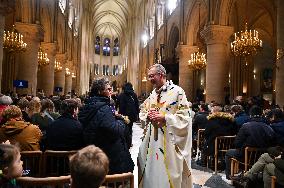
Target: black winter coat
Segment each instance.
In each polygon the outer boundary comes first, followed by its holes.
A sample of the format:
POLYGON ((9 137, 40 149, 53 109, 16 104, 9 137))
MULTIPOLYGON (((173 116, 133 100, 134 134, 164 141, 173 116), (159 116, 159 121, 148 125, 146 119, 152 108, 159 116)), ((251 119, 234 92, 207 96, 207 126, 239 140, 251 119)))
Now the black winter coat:
POLYGON ((138 120, 139 108, 139 104, 137 96, 134 92, 135 91, 125 91, 119 95, 117 100, 117 104, 119 108, 119 112, 120 114, 128 116, 131 122, 134 122, 138 120))
POLYGON ((276 141, 278 145, 284 146, 284 121, 282 121, 280 122, 271 124, 271 126, 275 133, 276 137, 276 141))
POLYGON ((133 162, 125 140, 125 124, 121 121, 116 119, 110 107, 109 98, 105 97, 96 96, 91 98, 88 102, 82 109, 79 114, 79 119, 84 127, 84 138, 87 145, 93 144, 101 149, 105 152, 108 157, 110 162, 109 169, 110 169, 109 174, 112 174, 128 172, 132 172, 134 168, 134 164, 133 162))
POLYGON ((229 114, 228 114, 225 116, 223 115, 227 113, 219 112, 213 115, 208 116, 209 120, 208 121, 204 132, 205 142, 205 146, 204 150, 207 155, 212 155, 214 154, 214 150, 215 138, 219 136, 228 136, 235 135, 236 133, 236 125, 235 125, 233 117, 229 114))
POLYGON ((267 148, 274 145, 275 144, 275 140, 274 138, 275 134, 272 128, 266 124, 262 118, 253 118, 248 122, 244 124, 243 125, 240 129, 235 140, 235 144, 236 148, 243 149, 247 146, 261 148, 267 148))
POLYGON ((84 145, 83 136, 83 128, 80 122, 69 114, 64 114, 61 116, 48 126, 46 134, 47 145, 47 149, 64 151, 75 150, 81 149, 84 145))

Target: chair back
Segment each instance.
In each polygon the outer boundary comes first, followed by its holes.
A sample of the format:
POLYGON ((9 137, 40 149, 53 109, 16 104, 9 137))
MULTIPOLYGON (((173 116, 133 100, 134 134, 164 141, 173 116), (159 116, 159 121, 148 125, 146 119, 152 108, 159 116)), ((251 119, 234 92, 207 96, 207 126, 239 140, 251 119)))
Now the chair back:
POLYGON ((265 151, 264 152, 263 148, 246 147, 245 150, 245 172, 247 172, 249 168, 253 166, 253 164, 255 164, 259 158, 265 151))
POLYGON ((235 135, 233 136, 219 136, 215 138, 215 150, 214 154, 215 164, 215 174, 217 174, 217 171, 218 159, 222 159, 223 160, 225 159, 225 155, 228 150, 234 148, 234 141, 236 137, 235 135))
POLYGON ((205 129, 198 129, 197 145, 197 147, 200 151, 200 147, 203 146, 204 141, 205 141, 204 137, 204 133, 205 129))
POLYGON ((23 175, 27 176, 36 177, 40 177, 42 174, 41 169, 42 171, 42 152, 40 151, 22 151, 21 154, 21 159, 23 162, 23 168, 26 174, 23 175))
POLYGON ((103 184, 102 185, 107 187, 116 188, 134 188, 134 176, 130 171, 129 173, 117 174, 111 175, 107 175, 105 179, 103 184))
POLYGON ((17 185, 18 185, 23 188, 40 188, 44 187, 53 188, 62 188, 69 187, 70 181, 70 176, 62 176, 58 177, 47 177, 43 178, 27 177, 21 177, 17 178, 17 185))
POLYGON ((61 176, 68 175, 70 174, 69 161, 69 157, 77 152, 78 151, 58 151, 46 150, 44 153, 43 168, 45 177, 46 176, 61 176))

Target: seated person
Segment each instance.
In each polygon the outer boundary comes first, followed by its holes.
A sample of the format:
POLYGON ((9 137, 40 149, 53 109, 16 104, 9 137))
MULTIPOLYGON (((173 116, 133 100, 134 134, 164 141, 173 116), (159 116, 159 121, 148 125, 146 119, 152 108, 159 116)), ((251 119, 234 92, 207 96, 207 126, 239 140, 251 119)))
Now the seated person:
POLYGON ((254 187, 255 182, 262 174, 262 178, 264 183, 264 188, 270 188, 271 186, 271 176, 276 176, 278 186, 279 185, 284 186, 284 156, 282 153, 283 148, 279 147, 272 147, 267 150, 268 152, 261 155, 258 160, 252 167, 250 170, 245 173, 243 177, 236 177, 232 178, 240 181, 243 187, 254 187))
POLYGON ((266 124, 264 119, 262 116, 262 109, 258 106, 254 105, 250 110, 250 115, 251 117, 248 123, 243 124, 238 133, 234 142, 236 149, 231 149, 226 152, 225 160, 226 162, 226 168, 225 172, 227 177, 223 177, 223 180, 226 181, 231 178, 230 177, 230 166, 231 168, 230 162, 230 158, 235 158, 238 160, 242 160, 244 152, 245 147, 249 146, 250 147, 262 148, 263 149, 273 146, 275 143, 275 134, 273 130, 270 126, 266 124))
POLYGON ((209 115, 208 106, 207 104, 203 104, 199 105, 199 112, 196 113, 193 119, 192 126, 193 134, 193 138, 197 138, 198 130, 199 129, 205 129, 206 126, 208 121, 207 116, 209 115))
POLYGON ((22 113, 20 108, 16 106, 12 105, 11 105, 4 110, 2 115, 6 122, 5 124, 0 127, 0 142, 4 142, 8 140, 14 145, 18 143, 21 151, 35 151, 40 150, 40 146, 39 143, 41 139, 42 135, 42 134, 38 126, 29 123, 22 120, 22 113))
POLYGON ((71 182, 71 188, 99 188, 108 173, 109 167, 109 161, 106 155, 100 148, 94 146, 94 145, 90 145, 80 150, 70 158, 70 162, 71 182))
POLYGON ((83 136, 83 128, 80 122, 77 120, 78 108, 79 105, 75 99, 66 99, 61 103, 62 116, 61 116, 50 124, 47 129, 46 135, 46 139, 47 149, 54 150, 64 151, 75 150, 81 149, 84 145, 83 136))
POLYGON ((23 163, 21 160, 21 155, 19 150, 17 147, 10 144, 0 144, 0 187, 3 188, 17 188, 16 182, 15 178, 20 177, 22 176, 23 168, 23 163))

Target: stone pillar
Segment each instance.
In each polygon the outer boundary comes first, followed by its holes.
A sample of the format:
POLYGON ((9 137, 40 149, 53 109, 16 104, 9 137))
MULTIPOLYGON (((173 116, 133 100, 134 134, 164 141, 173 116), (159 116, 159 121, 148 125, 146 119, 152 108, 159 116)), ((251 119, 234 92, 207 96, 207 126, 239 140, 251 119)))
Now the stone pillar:
POLYGON ((66 74, 65 79, 65 94, 69 94, 67 93, 71 92, 72 86, 72 75, 71 74, 69 75, 66 74))
POLYGON ((183 88, 185 92, 188 99, 188 100, 193 101, 193 97, 194 93, 193 88, 193 70, 190 69, 188 65, 188 61, 190 58, 191 54, 197 51, 198 49, 198 47, 196 46, 184 45, 179 44, 176 49, 178 57, 179 57, 179 86, 183 88))
POLYGON ((55 72, 54 75, 54 87, 58 87, 62 88, 62 92, 56 92, 56 94, 62 95, 64 94, 65 84, 65 71, 66 55, 64 54, 56 54, 56 61, 60 62, 62 67, 62 70, 60 71, 55 72))
POLYGON ((22 94, 29 94, 36 95, 37 83, 38 61, 38 52, 40 44, 40 42, 43 38, 44 31, 43 30, 42 26, 35 24, 24 23, 16 22, 16 28, 23 36, 23 40, 27 43, 27 47, 26 51, 16 56, 16 60, 18 65, 17 79, 20 80, 24 80, 28 81, 28 88, 21 88, 17 89, 17 93, 22 94))
POLYGON ((15 0, 1 0, 0 3, 0 92, 1 90, 2 77, 2 73, 3 55, 3 38, 4 34, 5 20, 5 15, 6 15, 13 11, 13 10, 15 6, 15 0))
POLYGON ((40 68, 39 72, 37 73, 41 74, 38 76, 40 80, 40 86, 38 83, 38 88, 40 88, 44 90, 45 96, 49 96, 53 94, 54 88, 54 69, 56 50, 56 44, 54 43, 50 43, 44 42, 42 43, 41 44, 42 50, 43 50, 45 54, 46 52, 49 59, 49 65, 41 67, 40 68))
POLYGON ((227 85, 228 81, 229 61, 229 51, 230 51, 228 38, 232 35, 233 31, 233 27, 217 25, 209 25, 201 32, 201 36, 205 39, 207 46, 207 56, 206 79, 206 102, 210 102, 210 101, 214 100, 219 103, 224 103, 225 94, 224 90, 227 85))
MULTIPOLYGON (((276 95, 276 104, 277 104, 281 107, 283 107, 284 103, 284 87, 283 89, 284 83, 284 57, 282 56, 282 58, 278 60, 277 64, 276 73, 275 87, 276 95)), ((278 0, 277 3, 277 50, 281 52, 281 50, 284 56, 284 1, 282 0, 278 0)))

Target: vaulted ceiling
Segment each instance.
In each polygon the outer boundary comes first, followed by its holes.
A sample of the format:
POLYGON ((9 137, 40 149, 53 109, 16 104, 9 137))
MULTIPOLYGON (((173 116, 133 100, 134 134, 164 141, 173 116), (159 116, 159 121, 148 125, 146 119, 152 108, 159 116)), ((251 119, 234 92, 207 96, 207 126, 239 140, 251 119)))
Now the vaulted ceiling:
POLYGON ((93 32, 97 35, 102 36, 117 37, 121 37, 126 30, 128 26, 128 19, 136 8, 142 1, 143 0, 90 0, 89 3, 92 12, 93 32))

